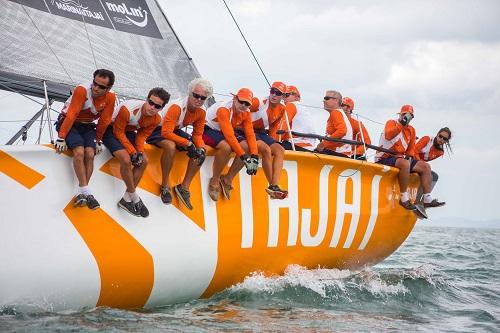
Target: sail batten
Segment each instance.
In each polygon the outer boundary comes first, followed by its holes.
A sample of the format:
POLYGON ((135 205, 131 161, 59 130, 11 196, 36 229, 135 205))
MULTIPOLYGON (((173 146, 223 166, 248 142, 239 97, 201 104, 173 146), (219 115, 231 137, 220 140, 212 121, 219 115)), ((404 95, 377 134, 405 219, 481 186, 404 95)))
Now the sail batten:
POLYGON ((3 79, 11 77, 24 79, 16 81, 41 80, 64 86, 73 86, 79 83, 88 82, 96 68, 106 68, 115 72, 116 80, 113 90, 119 95, 134 98, 143 98, 152 87, 159 86, 165 87, 174 98, 184 95, 188 83, 194 78, 201 76, 155 0, 48 0, 44 1, 32 0, 0 0, 1 9, 0 14, 0 47, 2 51, 0 70, 3 79))

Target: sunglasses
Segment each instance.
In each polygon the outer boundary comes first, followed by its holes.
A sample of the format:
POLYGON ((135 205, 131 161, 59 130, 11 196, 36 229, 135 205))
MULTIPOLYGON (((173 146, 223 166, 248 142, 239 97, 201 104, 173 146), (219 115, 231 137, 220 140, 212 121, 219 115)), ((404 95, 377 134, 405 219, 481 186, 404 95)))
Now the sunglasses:
POLYGON ((162 109, 163 107, 163 105, 157 104, 153 101, 150 99, 147 100, 147 101, 149 105, 150 105, 157 109, 162 109))
POLYGON ((276 96, 282 96, 283 94, 282 92, 277 89, 273 88, 271 88, 270 91, 270 93, 275 95, 276 96))
POLYGON ((246 101, 241 101, 240 99, 236 99, 238 100, 238 103, 242 104, 247 107, 248 107, 252 104, 246 101))
POLYGON ((449 140, 449 137, 446 137, 439 134, 438 137, 446 142, 450 141, 449 140))
POLYGON ((192 92, 192 96, 196 99, 203 101, 205 101, 207 98, 207 96, 200 95, 194 92, 192 92))
POLYGON ((327 101, 331 99, 339 99, 337 97, 326 96, 325 95, 324 100, 327 101))
POLYGON ((104 90, 109 88, 108 86, 99 84, 94 80, 93 81, 93 85, 99 88, 104 90))

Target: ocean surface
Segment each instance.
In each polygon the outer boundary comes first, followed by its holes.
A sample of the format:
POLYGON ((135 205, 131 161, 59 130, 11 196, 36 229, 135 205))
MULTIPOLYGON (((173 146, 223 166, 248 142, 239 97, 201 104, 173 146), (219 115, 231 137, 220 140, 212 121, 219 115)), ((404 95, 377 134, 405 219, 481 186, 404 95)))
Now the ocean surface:
POLYGON ((399 250, 380 264, 362 271, 346 271, 319 269, 307 270, 298 266, 290 266, 284 276, 267 277, 257 274, 209 299, 139 311, 128 311, 109 308, 98 308, 79 311, 23 313, 13 307, 0 309, 0 332, 217 332, 221 331, 258 332, 399 332, 403 331, 434 332, 500 332, 500 229, 466 229, 417 226, 411 235, 399 250))

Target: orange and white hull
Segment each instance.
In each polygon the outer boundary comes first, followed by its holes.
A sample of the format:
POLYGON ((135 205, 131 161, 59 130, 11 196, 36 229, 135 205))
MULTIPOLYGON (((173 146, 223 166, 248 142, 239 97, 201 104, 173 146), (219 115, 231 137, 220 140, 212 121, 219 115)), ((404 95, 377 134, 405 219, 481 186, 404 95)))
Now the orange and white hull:
MULTIPOLYGON (((56 155, 50 146, 32 146, 0 146, 0 261, 2 265, 0 276, 0 305, 32 306, 57 310, 99 306, 103 305, 121 308, 152 307, 209 296, 242 280, 252 272, 259 271, 269 274, 281 274, 289 264, 297 264, 311 268, 323 267, 354 270, 379 262, 395 251, 409 235, 416 221, 415 215, 398 206, 399 194, 396 169, 365 162, 303 153, 287 152, 280 186, 289 189, 289 197, 284 200, 271 200, 265 191, 267 184, 261 168, 256 176, 250 177, 243 171, 235 179, 231 200, 212 201, 207 192, 208 181, 212 174, 213 157, 209 155, 191 186, 193 210, 189 212, 175 197, 172 205, 165 206, 158 197, 161 175, 159 149, 148 147, 150 163, 137 191, 151 213, 148 219, 133 217, 116 206, 125 188, 120 176, 117 161, 106 151, 96 157, 90 186, 101 205, 101 209, 74 208, 72 204, 77 184, 70 155, 56 155)), ((187 161, 185 153, 177 153, 171 175, 171 184, 178 184, 182 179, 187 161)), ((419 180, 412 176, 410 192, 414 197, 419 180)))

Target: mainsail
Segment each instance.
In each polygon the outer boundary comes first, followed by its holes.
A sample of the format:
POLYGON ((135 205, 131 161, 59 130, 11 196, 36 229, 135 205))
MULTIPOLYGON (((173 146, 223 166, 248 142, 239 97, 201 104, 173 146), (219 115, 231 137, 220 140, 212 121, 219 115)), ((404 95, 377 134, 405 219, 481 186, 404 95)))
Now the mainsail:
POLYGON ((200 75, 191 59, 182 45, 157 2, 152 0, 0 0, 0 48, 1 52, 0 71, 0 89, 13 90, 42 97, 44 94, 42 81, 47 81, 49 96, 63 101, 76 84, 89 81, 94 70, 98 68, 112 69, 116 76, 116 80, 113 90, 122 97, 143 99, 151 87, 161 86, 168 90, 174 98, 183 95, 189 81, 200 75))

